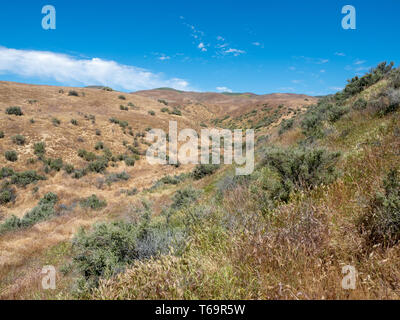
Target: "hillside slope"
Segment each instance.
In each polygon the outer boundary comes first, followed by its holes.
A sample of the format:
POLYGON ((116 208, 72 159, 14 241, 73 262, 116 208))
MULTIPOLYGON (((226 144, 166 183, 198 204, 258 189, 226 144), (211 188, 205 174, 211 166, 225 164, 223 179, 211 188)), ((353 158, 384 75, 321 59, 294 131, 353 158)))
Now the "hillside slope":
MULTIPOLYGON (((198 131, 205 126, 215 126, 209 120, 226 108, 226 104, 196 105, 169 106, 167 112, 165 103, 159 102, 157 96, 145 97, 138 94, 125 94, 101 87, 75 88, 31 85, 0 81, 0 291, 0 298, 14 298, 27 293, 37 282, 40 275, 40 268, 50 251, 65 246, 81 227, 90 227, 96 222, 117 220, 131 215, 133 208, 144 197, 153 203, 153 209, 157 215, 165 205, 169 205, 171 190, 156 189, 164 176, 179 176, 192 170, 194 166, 149 165, 144 157, 149 144, 145 139, 146 131, 152 128, 159 128, 168 132, 169 120, 178 121, 179 129, 192 128, 198 131), (58 198, 54 206, 43 206, 45 197, 52 194, 58 198), (89 207, 85 206, 85 201, 89 202, 89 207)), ((304 102, 303 96, 290 101, 292 107, 302 109, 304 102)), ((249 107, 243 106, 234 111, 239 115, 245 114, 249 107)), ((284 115, 280 109, 274 120, 277 124, 284 115)), ((250 123, 238 124, 238 126, 251 127, 250 123)), ((279 109, 271 106, 270 112, 279 109)))

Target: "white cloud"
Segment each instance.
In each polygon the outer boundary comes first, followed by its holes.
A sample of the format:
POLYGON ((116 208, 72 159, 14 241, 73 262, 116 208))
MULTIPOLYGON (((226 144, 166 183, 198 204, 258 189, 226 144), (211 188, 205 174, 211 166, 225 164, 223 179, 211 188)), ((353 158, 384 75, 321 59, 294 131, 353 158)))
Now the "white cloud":
POLYGON ((220 41, 225 41, 225 39, 221 36, 217 36, 217 40, 220 41))
POLYGON ((169 56, 163 55, 158 58, 158 59, 162 61, 167 60, 171 59, 170 58, 169 56))
POLYGON ((245 52, 245 51, 237 49, 231 48, 228 49, 224 51, 225 54, 229 54, 231 53, 235 56, 239 56, 240 54, 244 54, 245 52))
POLYGON ((325 69, 321 69, 320 72, 321 73, 325 73, 327 71, 325 69))
POLYGON ((364 64, 366 61, 365 60, 361 60, 357 59, 354 63, 356 65, 364 64))
POLYGON ((341 52, 335 52, 335 55, 339 56, 343 56, 341 57, 346 56, 346 54, 341 52))
POLYGON ((206 52, 207 50, 207 48, 206 48, 204 43, 202 41, 198 46, 198 47, 201 51, 206 52))
POLYGON ((307 62, 308 63, 320 64, 324 64, 329 62, 329 59, 317 58, 308 57, 304 56, 294 56, 295 59, 301 59, 307 62))
POLYGON ((259 46, 262 44, 259 42, 253 42, 252 44, 255 46, 259 46))
POLYGON ((216 90, 219 92, 227 92, 232 93, 233 91, 231 89, 224 86, 220 87, 216 87, 216 90))
POLYGON ((40 78, 48 80, 53 80, 65 85, 100 85, 109 86, 119 90, 125 90, 130 91, 155 88, 156 87, 171 87, 176 89, 185 90, 189 89, 189 83, 185 80, 177 78, 166 79, 162 74, 154 73, 138 67, 120 64, 114 61, 97 58, 87 59, 80 59, 68 55, 50 52, 27 50, 19 50, 0 47, 0 74, 11 74, 28 78, 40 78))
POLYGON ((301 80, 292 80, 291 82, 295 84, 298 84, 302 82, 301 80))

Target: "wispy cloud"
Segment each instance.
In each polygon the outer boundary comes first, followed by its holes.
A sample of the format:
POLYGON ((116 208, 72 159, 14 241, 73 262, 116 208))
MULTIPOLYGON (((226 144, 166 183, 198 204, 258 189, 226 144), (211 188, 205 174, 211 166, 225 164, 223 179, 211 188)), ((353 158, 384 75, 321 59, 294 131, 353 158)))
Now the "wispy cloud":
POLYGON ((171 59, 171 57, 164 54, 162 54, 157 58, 162 61, 169 60, 171 59))
POLYGON ((224 86, 220 87, 216 87, 216 90, 219 92, 227 92, 231 93, 233 92, 232 89, 231 89, 227 87, 224 86))
POLYGON ((10 74, 28 78, 37 78, 56 81, 61 84, 68 85, 100 85, 109 86, 119 90, 125 90, 130 91, 155 88, 164 86, 182 90, 190 90, 189 84, 185 79, 173 78, 167 79, 162 74, 156 73, 140 68, 133 66, 120 64, 114 61, 97 58, 87 59, 78 58, 63 54, 44 51, 20 50, 0 47, 0 74, 10 74))
POLYGON ((292 58, 303 60, 308 63, 317 64, 325 64, 329 62, 329 59, 317 58, 308 57, 304 56, 295 56, 292 58))
POLYGON ((341 56, 342 57, 346 56, 346 54, 341 52, 335 52, 336 57, 337 56, 341 56))
POLYGON ((223 51, 226 54, 233 54, 234 56, 238 56, 242 54, 243 54, 247 53, 243 50, 232 48, 230 48, 223 51))
POLYGON ((357 59, 354 63, 356 65, 364 64, 366 61, 365 60, 361 60, 357 59))

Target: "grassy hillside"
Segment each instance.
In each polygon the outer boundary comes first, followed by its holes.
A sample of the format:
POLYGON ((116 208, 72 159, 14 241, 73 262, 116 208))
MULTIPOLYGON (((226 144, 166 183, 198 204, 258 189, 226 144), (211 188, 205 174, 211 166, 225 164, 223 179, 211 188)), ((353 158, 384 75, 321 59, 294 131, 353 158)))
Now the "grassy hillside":
POLYGON ((0 87, 2 115, 0 121, 4 137, 0 142, 2 157, 0 164, 2 211, 0 226, 0 298, 161 299, 378 299, 399 298, 400 174, 399 143, 400 71, 382 63, 365 77, 351 79, 341 93, 316 100, 302 96, 283 104, 280 95, 269 101, 231 110, 230 116, 199 117, 198 111, 209 115, 218 114, 223 106, 204 103, 201 109, 187 104, 181 106, 182 115, 164 111, 167 105, 158 99, 97 89, 45 88, 4 83, 0 87), (209 127, 256 128, 257 146, 257 169, 249 176, 235 176, 234 166, 162 166, 154 168, 146 164, 142 154, 146 147, 140 134, 149 126, 165 128, 169 119, 176 119, 193 128, 209 127), (57 269, 57 290, 44 292, 40 287, 42 265, 54 265, 57 269), (354 266, 358 273, 356 290, 342 290, 342 268, 345 264, 354 266), (148 112, 155 111, 156 118, 148 112))
POLYGON ((170 228, 179 227, 187 231, 183 247, 147 260, 137 260, 124 272, 101 282, 88 297, 99 299, 157 299, 161 298, 198 299, 397 299, 399 290, 400 232, 400 184, 399 167, 400 126, 398 109, 400 105, 400 72, 381 65, 365 77, 352 79, 343 91, 331 97, 326 97, 293 122, 292 126, 284 128, 267 142, 260 141, 257 170, 248 178, 237 178, 229 167, 203 180, 200 196, 194 205, 176 209, 161 220, 170 228), (341 272, 343 265, 353 265, 358 273, 356 290, 343 290, 341 286, 343 276, 341 272))

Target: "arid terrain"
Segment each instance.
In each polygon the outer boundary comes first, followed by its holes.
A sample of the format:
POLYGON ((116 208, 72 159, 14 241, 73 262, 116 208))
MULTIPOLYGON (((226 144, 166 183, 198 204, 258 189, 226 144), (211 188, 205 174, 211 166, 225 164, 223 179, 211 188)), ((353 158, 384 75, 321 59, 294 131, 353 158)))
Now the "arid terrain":
MULTIPOLYGON (((257 135, 267 134, 285 118, 289 118, 305 110, 306 106, 316 102, 316 98, 293 94, 253 95, 231 95, 212 93, 181 92, 169 89, 144 91, 129 94, 105 90, 101 88, 74 88, 31 85, 7 82, 0 82, 0 130, 5 135, 0 141, 0 168, 10 168, 15 172, 35 172, 44 178, 12 186, 12 200, 2 203, 0 209, 0 224, 14 215, 20 219, 36 205, 43 195, 52 192, 58 195, 57 215, 50 219, 46 219, 20 231, 8 232, 0 236, 0 297, 9 298, 31 297, 32 286, 38 290, 41 267, 48 252, 74 237, 80 227, 89 227, 98 221, 106 221, 126 216, 132 206, 148 188, 165 176, 171 176, 191 171, 194 166, 149 165, 146 160, 145 152, 148 147, 145 140, 145 135, 149 128, 160 128, 168 132, 168 121, 177 121, 179 129, 190 128, 198 130, 202 127, 225 127, 250 128, 268 118, 272 119, 268 125, 259 125, 257 135), (104 170, 86 173, 81 177, 79 171, 90 162, 78 155, 81 149, 99 157, 109 150, 111 161, 104 170), (79 201, 94 194, 107 202, 107 207, 99 211, 91 211, 78 206, 79 201), (23 115, 6 114, 6 109, 13 106, 21 107, 23 115), (5 151, 16 151, 17 161, 9 161, 4 157, 5 151), (41 156, 34 150, 37 143, 45 143, 45 153, 41 156), (130 178, 122 179, 114 178, 123 172, 130 178), (125 157, 134 158, 134 164, 126 164, 125 157), (127 124, 112 123, 109 119, 116 119, 127 124), (16 142, 15 136, 22 136, 24 141, 16 142), (129 197, 125 190, 134 190, 129 197)), ((146 194, 147 198, 152 201, 155 212, 160 212, 161 207, 168 204, 173 189, 146 194)))

